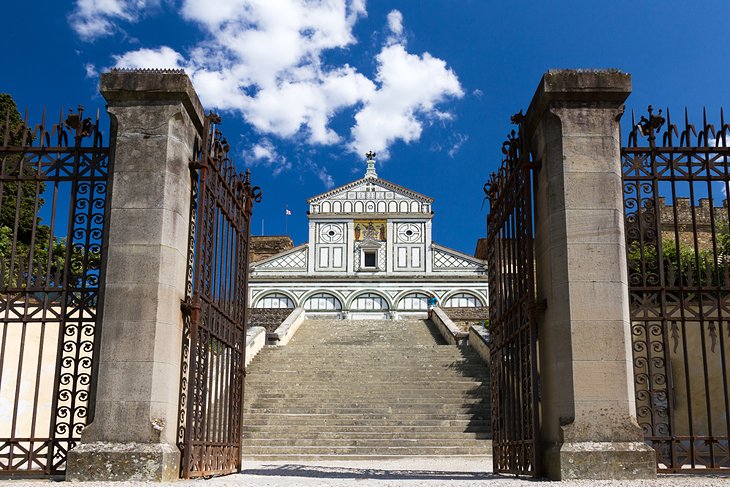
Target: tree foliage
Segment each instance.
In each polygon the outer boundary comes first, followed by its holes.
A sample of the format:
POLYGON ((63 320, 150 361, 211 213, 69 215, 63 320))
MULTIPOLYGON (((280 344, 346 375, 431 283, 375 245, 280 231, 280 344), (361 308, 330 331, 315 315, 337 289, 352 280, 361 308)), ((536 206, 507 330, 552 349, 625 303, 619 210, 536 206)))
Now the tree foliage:
MULTIPOLYGON (((681 243, 677 244, 674 239, 663 239, 661 244, 662 262, 665 283, 669 285, 702 286, 730 285, 730 228, 726 225, 717 231, 717 257, 715 257, 714 248, 701 247, 696 252, 694 247, 681 243)), ((658 277, 659 271, 659 256, 657 247, 653 242, 645 243, 643 248, 638 241, 629 245, 628 252, 629 274, 652 274, 658 277)))
MULTIPOLYGON (((52 285, 59 286, 66 259, 67 247, 66 239, 52 235, 50 227, 42 223, 39 213, 45 202, 42 196, 46 188, 45 182, 32 179, 38 168, 24 160, 20 154, 0 153, 3 175, 12 178, 17 177, 19 181, 9 180, 0 183, 0 270, 3 283, 10 286, 37 285, 52 285)), ((21 146, 25 134, 27 144, 31 143, 30 133, 23 129, 23 120, 12 97, 8 94, 0 94, 0 139, 4 141, 7 132, 7 146, 21 146)), ((84 268, 98 264, 98 252, 89 255, 84 249, 76 247, 70 251, 71 263, 69 277, 71 283, 78 282, 84 273, 84 268)))

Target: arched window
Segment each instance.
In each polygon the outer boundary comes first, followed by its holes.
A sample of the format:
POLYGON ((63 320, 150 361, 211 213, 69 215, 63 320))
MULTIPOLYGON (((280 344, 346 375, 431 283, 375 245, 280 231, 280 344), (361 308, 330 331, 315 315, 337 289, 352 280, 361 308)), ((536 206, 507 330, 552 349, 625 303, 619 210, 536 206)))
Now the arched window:
POLYGON ((441 306, 446 307, 458 307, 462 308, 475 307, 483 307, 484 305, 481 300, 477 297, 473 295, 466 293, 456 293, 446 300, 446 302, 441 306))
POLYGON ((256 305, 256 308, 294 308, 294 302, 287 296, 281 293, 270 293, 259 299, 256 305))
POLYGON ((365 293, 358 295, 351 305, 351 310, 370 311, 388 310, 389 308, 386 299, 379 295, 374 293, 365 293))
POLYGON ((412 293, 405 296, 399 301, 398 305, 398 309, 406 311, 417 310, 427 310, 428 295, 421 293, 412 293))
POLYGON ((309 297, 304 304, 304 309, 307 311, 338 311, 342 309, 341 301, 333 295, 326 293, 318 293, 309 297))

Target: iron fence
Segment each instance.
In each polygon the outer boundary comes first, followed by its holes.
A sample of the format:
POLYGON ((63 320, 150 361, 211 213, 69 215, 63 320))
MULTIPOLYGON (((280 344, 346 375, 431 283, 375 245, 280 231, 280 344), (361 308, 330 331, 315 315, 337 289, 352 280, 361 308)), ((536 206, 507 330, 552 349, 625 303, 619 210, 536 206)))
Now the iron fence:
POLYGON ((47 126, 45 113, 40 125, 30 126, 27 119, 19 120, 13 106, 0 120, 0 365, 0 476, 60 476, 65 473, 67 452, 79 441, 81 431, 93 414, 93 390, 97 349, 95 345, 101 304, 100 289, 109 159, 109 151, 102 138, 98 111, 95 118, 84 118, 82 107, 64 117, 62 111, 57 123, 47 126))
POLYGON ((533 251, 532 172, 535 168, 527 145, 524 116, 520 112, 511 119, 518 127, 517 134, 514 130, 503 145, 504 158, 500 170, 492 175, 484 189, 489 201, 487 253, 489 296, 489 319, 492 344, 490 351, 493 458, 494 472, 538 476, 540 472, 538 443, 537 364, 537 329, 535 317, 535 284, 533 251))
POLYGON ((730 185, 730 127, 721 111, 719 128, 709 122, 705 113, 699 130, 690 122, 687 110, 679 126, 672 121, 668 109, 665 116, 649 107, 648 113, 637 122, 633 116, 628 146, 622 148, 623 179, 634 376, 637 416, 648 444, 656 450, 658 470, 664 472, 705 472, 727 470, 730 466, 730 398, 728 361, 730 357, 730 236, 727 192, 730 185))
POLYGON ((254 202, 261 201, 261 190, 251 185, 249 171, 244 175, 237 172, 229 155, 229 145, 218 128, 220 118, 212 114, 206 118, 204 138, 196 147, 191 169, 193 186, 191 207, 188 279, 186 298, 182 306, 184 320, 178 444, 182 452, 181 477, 186 478, 219 475, 238 471, 240 467, 245 360, 245 348, 250 222, 254 202))

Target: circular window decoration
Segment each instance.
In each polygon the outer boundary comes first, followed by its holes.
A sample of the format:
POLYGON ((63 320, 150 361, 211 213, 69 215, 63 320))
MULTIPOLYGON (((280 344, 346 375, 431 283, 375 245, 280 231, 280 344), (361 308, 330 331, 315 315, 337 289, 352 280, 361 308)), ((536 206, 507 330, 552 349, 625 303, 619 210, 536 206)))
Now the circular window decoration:
POLYGON ((400 242, 412 243, 417 242, 421 240, 421 229, 419 225, 415 224, 408 223, 398 225, 398 232, 397 232, 400 242))
POLYGON ((319 234, 321 243, 341 243, 343 240, 343 230, 341 226, 336 224, 325 224, 321 226, 319 234))

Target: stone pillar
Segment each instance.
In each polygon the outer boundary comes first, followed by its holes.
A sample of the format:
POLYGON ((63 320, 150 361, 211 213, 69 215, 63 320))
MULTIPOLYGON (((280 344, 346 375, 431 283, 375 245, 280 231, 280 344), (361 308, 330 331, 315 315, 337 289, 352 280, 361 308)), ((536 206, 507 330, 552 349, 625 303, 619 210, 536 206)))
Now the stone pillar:
POLYGON ((527 129, 536 160, 541 166, 536 176, 535 213, 535 244, 537 300, 547 305, 538 317, 541 410, 541 436, 544 472, 552 479, 597 479, 650 478, 655 476, 655 453, 643 441, 642 431, 636 422, 625 248, 620 152, 621 142, 619 120, 623 112, 623 103, 631 91, 631 75, 613 71, 589 71, 558 70, 545 73, 527 113, 527 129))
POLYGON ((81 444, 69 452, 67 475, 68 480, 129 480, 156 481, 178 479, 180 455, 177 445, 178 404, 182 330, 180 304, 185 295, 190 199, 190 177, 189 168, 195 139, 202 130, 204 111, 188 77, 183 73, 150 71, 118 72, 101 75, 101 93, 107 101, 112 125, 110 138, 113 164, 110 185, 104 292, 95 416, 82 433, 81 444))

